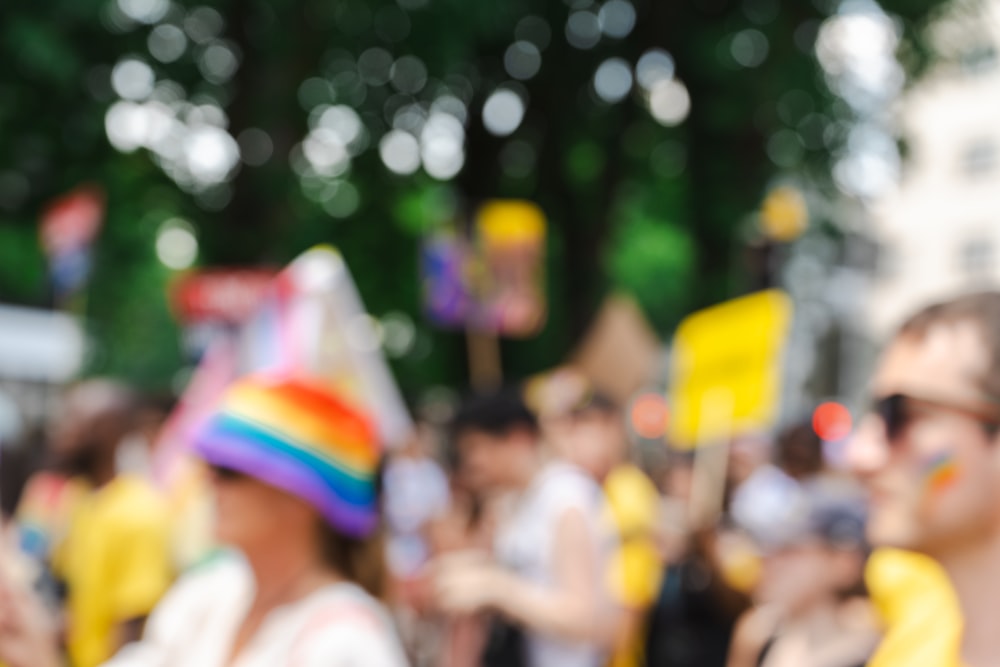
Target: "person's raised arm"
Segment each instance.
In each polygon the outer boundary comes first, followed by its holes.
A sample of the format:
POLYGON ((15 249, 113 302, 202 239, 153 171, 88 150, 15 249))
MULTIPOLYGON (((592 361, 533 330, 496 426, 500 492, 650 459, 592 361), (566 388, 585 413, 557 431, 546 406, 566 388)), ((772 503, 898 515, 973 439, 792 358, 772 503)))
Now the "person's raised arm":
POLYGON ((452 558, 443 559, 438 565, 437 588, 442 607, 456 613, 470 613, 485 608, 493 608, 520 624, 540 634, 556 636, 569 640, 596 642, 607 645, 612 642, 617 623, 609 623, 605 613, 611 611, 602 603, 604 579, 590 527, 581 510, 575 508, 564 511, 556 523, 553 541, 553 565, 554 585, 540 585, 497 566, 481 555, 459 554, 452 558))

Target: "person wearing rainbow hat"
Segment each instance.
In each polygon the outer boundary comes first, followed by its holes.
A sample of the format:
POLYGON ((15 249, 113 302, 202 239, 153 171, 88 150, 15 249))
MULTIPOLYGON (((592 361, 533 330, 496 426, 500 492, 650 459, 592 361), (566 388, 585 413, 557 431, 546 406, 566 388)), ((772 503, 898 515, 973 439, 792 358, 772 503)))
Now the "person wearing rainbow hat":
MULTIPOLYGON (((363 664, 373 667, 401 667, 407 664, 388 615, 379 600, 384 584, 377 490, 380 451, 369 418, 323 385, 304 378, 260 375, 241 379, 230 388, 196 443, 196 452, 210 467, 214 490, 219 541, 233 548, 183 576, 151 615, 141 640, 122 649, 105 667, 225 667, 306 667, 336 664, 363 664)), ((0 584, 0 658, 10 667, 54 667, 60 664, 55 638, 38 604, 25 592, 0 584)))

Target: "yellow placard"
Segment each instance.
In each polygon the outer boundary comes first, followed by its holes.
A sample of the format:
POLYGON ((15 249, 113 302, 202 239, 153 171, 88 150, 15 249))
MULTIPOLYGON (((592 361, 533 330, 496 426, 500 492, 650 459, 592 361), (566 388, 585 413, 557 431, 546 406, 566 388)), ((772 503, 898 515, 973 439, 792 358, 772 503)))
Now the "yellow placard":
POLYGON ((542 209, 532 202, 524 200, 493 200, 485 203, 480 209, 477 218, 478 232, 485 246, 490 247, 524 244, 538 244, 544 241, 546 230, 546 220, 542 209))
POLYGON ((672 408, 671 443, 680 448, 691 448, 699 444, 722 441, 740 433, 770 427, 776 415, 780 395, 781 357, 791 320, 792 308, 790 298, 781 290, 769 290, 727 302, 693 314, 683 321, 676 332, 672 357, 670 395, 672 408))

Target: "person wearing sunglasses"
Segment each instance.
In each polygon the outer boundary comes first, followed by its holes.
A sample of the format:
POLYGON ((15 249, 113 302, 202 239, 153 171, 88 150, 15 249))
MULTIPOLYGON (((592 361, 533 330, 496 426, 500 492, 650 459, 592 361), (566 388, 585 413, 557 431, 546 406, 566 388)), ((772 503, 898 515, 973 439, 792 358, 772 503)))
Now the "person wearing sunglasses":
MULTIPOLYGON (((210 467, 214 490, 218 541, 233 548, 182 577, 151 615, 141 641, 125 646, 105 667, 314 667, 349 664, 377 667, 403 667, 407 663, 386 611, 378 600, 385 582, 376 481, 380 452, 368 418, 325 386, 311 380, 284 376, 253 376, 234 383, 198 439, 195 450, 210 467)), ((0 581, 0 659, 10 667, 54 667, 60 664, 53 635, 39 607, 28 594, 0 581)))
MULTIPOLYGON (((942 566, 954 590, 964 623, 961 634, 952 640, 947 595, 924 598, 945 602, 930 610, 929 602, 912 604, 913 614, 924 613, 928 622, 913 621, 926 631, 912 634, 914 650, 904 664, 985 667, 996 664, 1000 651, 1000 634, 994 628, 1000 609, 1000 335, 1000 292, 966 295, 925 308, 906 321, 886 347, 871 383, 872 407, 847 445, 846 461, 871 492, 867 533, 873 545, 911 550, 929 557, 942 566)), ((904 658, 890 659, 876 655, 871 664, 884 667, 903 663, 904 658)))

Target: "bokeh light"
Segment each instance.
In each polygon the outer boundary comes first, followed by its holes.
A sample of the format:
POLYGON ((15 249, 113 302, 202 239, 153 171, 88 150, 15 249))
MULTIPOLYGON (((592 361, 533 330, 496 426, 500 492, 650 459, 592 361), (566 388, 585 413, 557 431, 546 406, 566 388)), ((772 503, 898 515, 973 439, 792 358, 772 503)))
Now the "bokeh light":
POLYGON ((661 49, 652 49, 645 52, 639 59, 636 65, 636 79, 640 86, 647 90, 652 89, 657 83, 672 79, 675 72, 675 63, 671 55, 661 49))
POLYGON ((766 147, 768 157, 778 166, 786 169, 790 169, 800 164, 804 151, 804 147, 801 139, 795 131, 786 128, 777 131, 769 138, 766 147))
POLYGON ((520 126, 526 110, 524 102, 518 94, 508 89, 499 89, 492 93, 485 102, 482 114, 484 125, 489 132, 497 136, 506 136, 511 134, 520 126))
POLYGON ((654 393, 642 394, 634 400, 630 413, 631 425, 636 434, 643 438, 650 439, 661 438, 665 434, 669 417, 669 411, 667 401, 662 395, 654 393))
POLYGON ((609 103, 619 102, 629 94, 633 83, 632 70, 628 63, 622 58, 612 58, 602 62, 595 73, 593 83, 595 91, 602 100, 609 103))
POLYGON ((383 136, 379 144, 379 154, 386 167, 395 174, 406 175, 415 173, 420 167, 421 163, 420 148, 419 142, 413 135, 401 130, 392 130, 383 136))
POLYGON ((375 46, 363 52, 358 59, 357 67, 362 79, 367 85, 376 87, 384 85, 389 82, 393 61, 392 55, 386 50, 375 46))
POLYGON ((356 212, 360 204, 360 194, 357 188, 351 182, 344 180, 338 180, 329 184, 325 191, 322 206, 326 213, 335 218, 346 218, 356 212))
POLYGON ((217 10, 209 7, 202 6, 194 9, 185 17, 183 25, 185 31, 190 38, 197 43, 205 43, 218 36, 226 25, 222 16, 217 10))
POLYGON ((526 16, 519 21, 515 29, 514 35, 517 40, 526 41, 535 45, 540 51, 544 51, 549 45, 551 41, 551 29, 548 23, 544 19, 537 16, 526 16))
POLYGON ((388 355, 394 358, 400 358, 405 356, 412 350, 416 340, 416 329, 412 319, 407 314, 400 312, 390 312, 381 318, 381 325, 383 336, 383 345, 388 355))
POLYGON ((442 112, 453 116, 458 119, 461 123, 466 124, 468 117, 468 110, 464 102, 458 98, 452 95, 442 95, 434 100, 430 108, 431 112, 442 112))
POLYGON ((180 219, 174 218, 165 222, 160 226, 156 240, 156 251, 158 259, 167 267, 174 270, 184 270, 191 267, 197 258, 198 250, 198 243, 191 227, 187 222, 180 219))
POLYGON ((321 127, 309 132, 302 144, 302 152, 309 164, 317 173, 329 176, 339 176, 347 170, 350 162, 350 156, 344 142, 338 134, 329 128, 321 127))
POLYGON ((146 63, 136 58, 125 58, 118 62, 112 70, 111 77, 112 88, 119 97, 128 100, 139 101, 145 99, 152 93, 155 82, 155 76, 151 67, 146 63))
POLYGON ((147 41, 147 46, 150 53, 157 60, 164 63, 171 63, 176 61, 185 53, 188 41, 184 32, 176 26, 169 24, 162 24, 157 26, 151 31, 147 41))
POLYGON ((565 29, 566 38, 569 44, 576 48, 585 50, 593 48, 599 43, 601 36, 601 26, 598 16, 590 11, 575 11, 568 17, 565 29))
POLYGON ((238 144, 224 129, 208 125, 191 129, 184 141, 185 160, 188 171, 198 181, 206 185, 222 182, 228 178, 233 169, 237 166, 240 156, 238 144))
POLYGON ((239 65, 239 59, 236 52, 235 46, 220 41, 209 44, 202 52, 198 60, 198 66, 206 80, 211 83, 220 84, 225 83, 230 80, 237 70, 239 65))
POLYGON ((599 21, 604 34, 611 38, 622 39, 628 36, 635 27, 636 19, 636 11, 632 3, 627 0, 608 0, 601 8, 598 15, 599 21))
POLYGON ((434 178, 440 180, 449 180, 460 172, 465 163, 464 142, 464 129, 460 121, 454 117, 443 113, 432 113, 426 122, 420 136, 421 158, 425 171, 434 178))
POLYGON ((147 24, 153 24, 158 22, 166 15, 170 8, 170 0, 117 0, 118 9, 126 16, 136 22, 147 24))
POLYGON ((822 440, 829 442, 834 442, 842 440, 850 434, 852 429, 852 420, 850 412, 845 406, 835 402, 824 402, 816 408, 813 415, 813 429, 822 440))
POLYGON ((352 108, 345 105, 335 105, 323 108, 315 124, 317 129, 330 130, 339 140, 340 144, 348 148, 353 155, 362 150, 367 139, 365 126, 357 112, 352 108))
POLYGON ((649 97, 650 112, 659 123, 665 126, 674 126, 680 124, 687 118, 691 103, 689 94, 685 86, 678 80, 661 80, 652 87, 649 97))
POLYGON ((334 86, 328 81, 320 77, 310 77, 302 82, 299 87, 297 93, 298 100, 302 108, 306 110, 312 110, 318 107, 333 101, 336 95, 334 86))
POLYGON ((504 57, 504 65, 507 72, 512 78, 520 80, 528 80, 535 76, 541 68, 541 55, 538 47, 528 41, 520 40, 508 47, 504 57))
POLYGON ((391 124, 393 128, 403 130, 415 134, 419 134, 427 120, 429 116, 428 110, 422 105, 415 102, 406 104, 398 109, 392 117, 391 124))
POLYGON ((767 38, 761 31, 754 29, 747 29, 734 34, 730 44, 730 52, 736 63, 743 67, 754 68, 763 64, 769 54, 769 42, 767 38))
POLYGON ((270 136, 263 130, 258 128, 247 128, 238 135, 237 140, 243 162, 250 166, 260 166, 266 163, 271 157, 273 153, 273 143, 270 136))
POLYGON ((116 102, 108 110, 105 116, 105 125, 106 133, 111 144, 118 150, 125 153, 132 152, 143 146, 147 136, 147 118, 140 105, 129 102, 116 102))
POLYGON ((404 56, 395 61, 390 70, 390 79, 394 87, 402 93, 412 95, 421 91, 426 84, 428 75, 426 67, 420 59, 414 56, 404 56))

